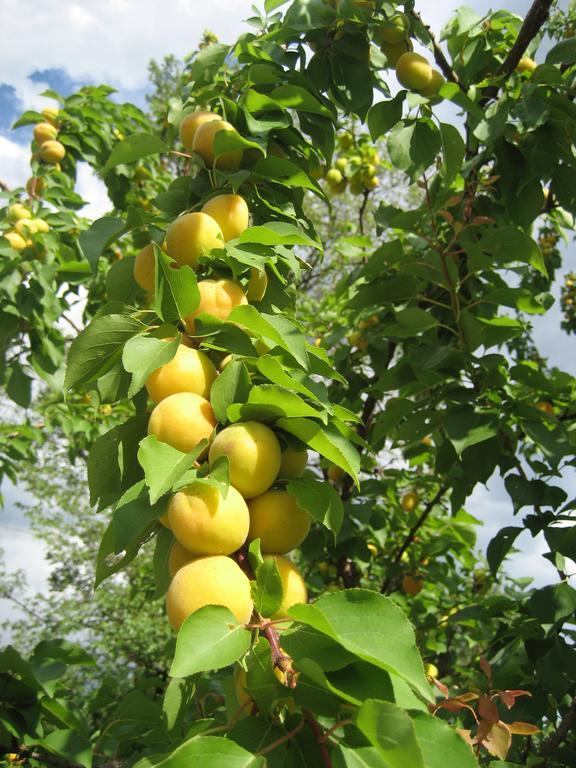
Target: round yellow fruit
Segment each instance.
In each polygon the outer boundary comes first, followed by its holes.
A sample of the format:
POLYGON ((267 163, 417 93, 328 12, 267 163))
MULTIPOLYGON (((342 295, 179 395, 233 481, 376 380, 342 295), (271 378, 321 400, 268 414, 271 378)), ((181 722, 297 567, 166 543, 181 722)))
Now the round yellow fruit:
POLYGON ((50 164, 57 164, 66 156, 66 149, 59 141, 53 140, 48 140, 43 143, 40 149, 40 156, 43 161, 50 164))
POLYGON ((216 369, 208 357, 202 352, 184 345, 180 344, 173 359, 151 373, 146 382, 146 387, 152 400, 157 403, 176 393, 190 392, 209 400, 211 386, 217 375, 216 369))
POLYGON ((220 372, 224 371, 228 364, 232 362, 234 358, 232 354, 228 354, 221 360, 219 364, 218 369, 220 372))
POLYGON ((216 221, 220 228, 225 242, 238 237, 248 228, 249 222, 249 210, 245 200, 240 195, 234 194, 223 194, 212 198, 202 207, 202 212, 210 216, 216 221))
POLYGON ((404 511, 409 513, 415 510, 419 502, 419 497, 416 492, 410 491, 403 496, 402 501, 402 507, 404 511))
POLYGON ((550 402, 546 401, 539 401, 535 407, 539 410, 551 416, 555 414, 554 406, 550 402))
POLYGON ((9 207, 7 213, 7 217, 9 221, 14 222, 23 219, 27 219, 31 218, 31 211, 25 206, 20 203, 15 203, 9 207))
POLYGON ((403 13, 395 13, 388 19, 380 24, 375 30, 375 34, 382 43, 389 44, 398 44, 405 40, 409 37, 410 29, 410 25, 409 18, 403 13))
POLYGON ((199 110, 185 116, 181 122, 179 128, 179 135, 182 143, 188 151, 192 152, 194 138, 197 131, 200 126, 212 120, 221 120, 220 115, 206 111, 199 110))
POLYGON ((134 278, 136 282, 142 289, 148 293, 154 293, 155 287, 155 263, 154 246, 151 242, 143 248, 137 255, 134 260, 133 271, 134 278))
POLYGON ((429 678, 433 678, 438 679, 439 675, 439 671, 437 665, 428 662, 425 666, 425 673, 429 678))
POLYGON ((280 467, 278 475, 278 479, 286 480, 293 479, 300 477, 306 468, 308 460, 308 453, 306 449, 295 449, 288 447, 282 451, 280 467))
POLYGON ((344 479, 345 475, 344 470, 336 465, 332 464, 327 471, 327 475, 330 480, 335 484, 340 483, 344 479))
POLYGON ((193 151, 200 155, 207 167, 215 167, 223 170, 237 168, 242 161, 243 153, 241 149, 225 152, 215 159, 214 148, 214 143, 216 134, 221 131, 237 133, 236 129, 229 123, 221 119, 206 122, 198 128, 194 137, 193 146, 193 151))
POLYGON ((247 291, 246 293, 248 301, 261 301, 266 292, 268 284, 268 279, 265 269, 261 270, 251 266, 250 271, 250 278, 247 287, 247 291))
POLYGON ((14 226, 14 230, 20 235, 25 238, 37 232, 37 228, 36 225, 32 219, 21 219, 16 222, 14 226))
POLYGON ((43 195, 45 188, 45 181, 43 177, 32 177, 27 181, 26 186, 27 193, 31 196, 40 197, 43 195))
POLYGON ((309 533, 311 521, 309 513, 298 505, 295 497, 286 490, 269 490, 264 493, 250 500, 248 507, 250 512, 250 527, 248 536, 250 541, 260 538, 261 553, 275 553, 284 554, 299 546, 309 533))
POLYGON ((50 140, 55 140, 58 134, 58 131, 55 126, 47 122, 37 123, 33 131, 34 139, 41 145, 50 140))
POLYGON ((195 558, 196 557, 177 541, 175 541, 170 550, 168 561, 169 572, 171 577, 174 577, 178 570, 195 558))
POLYGON ((41 113, 47 122, 54 126, 58 125, 57 124, 57 120, 59 113, 59 109, 56 107, 47 107, 42 109, 41 113))
POLYGON ((202 313, 207 313, 221 320, 225 321, 235 307, 248 303, 241 286, 233 281, 228 279, 210 280, 199 281, 198 286, 200 297, 199 305, 193 313, 185 318, 184 323, 189 333, 194 334, 195 318, 202 313))
POLYGON ((224 243, 222 232, 218 224, 211 216, 201 212, 193 212, 184 214, 175 219, 168 228, 166 235, 167 254, 180 266, 189 264, 194 270, 198 268, 199 258, 203 255, 209 255, 212 250, 222 248, 224 243))
POLYGON ((445 84, 446 80, 441 73, 433 69, 432 72, 432 77, 428 85, 426 86, 420 91, 421 95, 436 102, 440 101, 442 99, 438 95, 441 86, 445 84))
POLYGON ((537 66, 536 62, 530 57, 522 57, 519 61, 516 67, 516 71, 520 73, 527 73, 531 74, 535 70, 537 66))
POLYGON ((196 558, 178 570, 171 582, 166 599, 168 617, 172 627, 177 631, 187 617, 199 609, 208 605, 221 605, 229 608, 239 622, 245 624, 249 622, 253 609, 249 579, 235 562, 227 556, 214 555, 196 558))
POLYGON ((6 232, 3 236, 10 244, 12 248, 19 251, 25 249, 28 243, 25 238, 16 232, 12 231, 6 232))
POLYGON ((217 487, 202 483, 196 482, 173 495, 168 506, 168 516, 171 530, 178 541, 189 551, 196 555, 228 555, 240 548, 247 538, 250 522, 248 507, 242 496, 234 487, 230 486, 225 498, 217 487))
POLYGON ((396 66, 396 76, 401 85, 407 89, 419 91, 427 87, 430 83, 432 79, 432 68, 426 59, 417 53, 407 52, 402 55, 398 60, 396 66))
POLYGON ((403 40, 403 41, 395 44, 383 43, 381 46, 381 52, 385 55, 389 65, 395 67, 400 57, 404 54, 413 50, 413 46, 411 40, 403 40))
POLYGON ((160 402, 152 411, 148 426, 148 434, 156 436, 159 441, 164 442, 185 453, 192 451, 202 440, 209 439, 216 425, 216 421, 210 403, 205 399, 194 393, 185 392, 171 395, 160 402))
POLYGON ((326 181, 330 187, 338 187, 341 183, 343 179, 342 173, 339 169, 335 168, 330 168, 327 172, 325 177, 326 181))
POLYGON ((294 605, 298 603, 306 603, 308 598, 307 587, 298 569, 291 560, 278 554, 265 555, 265 559, 272 558, 275 560, 279 573, 282 584, 283 592, 283 596, 282 601, 278 609, 272 617, 274 619, 279 619, 288 618, 288 610, 294 605))
POLYGON ((45 234, 50 231, 50 227, 48 223, 42 219, 36 218, 31 220, 32 224, 35 227, 35 231, 39 233, 45 234))
POLYGON ((280 465, 281 451, 279 442, 273 431, 266 425, 253 421, 235 423, 221 431, 212 442, 209 452, 209 461, 211 465, 221 456, 227 456, 229 461, 230 482, 246 499, 258 496, 266 491, 276 479, 280 465))
POLYGON ((424 585, 423 580, 414 577, 410 575, 405 575, 402 580, 402 589, 410 596, 415 596, 423 589, 424 585))

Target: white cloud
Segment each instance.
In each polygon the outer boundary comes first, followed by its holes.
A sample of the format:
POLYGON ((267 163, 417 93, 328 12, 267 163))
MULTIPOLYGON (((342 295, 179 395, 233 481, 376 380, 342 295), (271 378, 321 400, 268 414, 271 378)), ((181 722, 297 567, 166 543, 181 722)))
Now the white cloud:
POLYGON ((77 167, 77 181, 76 190, 81 197, 88 203, 81 211, 82 215, 90 219, 97 219, 109 212, 112 206, 107 194, 106 186, 97 176, 88 164, 84 163, 80 163, 77 167))
POLYGON ((1 180, 11 187, 21 185, 27 179, 30 174, 30 156, 29 147, 20 145, 0 135, 0 156, 1 180))

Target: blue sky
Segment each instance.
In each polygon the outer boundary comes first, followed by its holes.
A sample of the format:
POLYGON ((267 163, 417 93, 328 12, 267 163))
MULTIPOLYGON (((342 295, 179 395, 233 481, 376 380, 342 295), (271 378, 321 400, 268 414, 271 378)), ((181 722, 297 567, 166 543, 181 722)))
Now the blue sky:
MULTIPOLYGON (((9 127, 21 111, 29 108, 40 109, 51 101, 38 95, 48 87, 66 95, 83 84, 106 83, 119 90, 118 98, 144 105, 148 61, 172 53, 182 57, 194 49, 204 30, 211 29, 225 42, 230 42, 248 28, 241 22, 251 14, 251 0, 173 0, 169 3, 160 3, 156 0, 41 0, 3 0, 0 4, 0 27, 2 34, 0 53, 0 179, 11 185, 23 184, 28 176, 30 128, 12 132, 9 127)), ((5 548, 10 569, 25 563, 31 589, 45 589, 48 572, 41 543, 32 539, 22 514, 13 504, 22 496, 19 488, 4 488, 7 500, 0 543, 5 548)), ((499 528, 507 524, 518 524, 512 517, 511 504, 501 482, 493 479, 486 488, 480 487, 467 504, 468 511, 485 522, 478 534, 482 550, 499 528)), ((559 330, 560 315, 557 304, 547 316, 535 319, 535 335, 541 349, 551 362, 576 374, 576 341, 559 330)), ((516 575, 531 575, 541 584, 555 579, 554 568, 539 555, 546 549, 541 538, 533 541, 527 533, 518 541, 522 551, 511 559, 507 568, 516 575)), ((89 204, 84 214, 95 218, 106 212, 108 203, 102 185, 87 168, 79 168, 78 191, 89 204)), ((424 0, 417 3, 417 9, 437 33, 452 11, 463 3, 452 0, 424 0)), ((504 7, 524 15, 530 4, 527 0, 489 2, 478 0, 468 3, 481 13, 492 7, 504 7)), ((576 269, 575 249, 571 243, 566 252, 566 269, 576 269)), ((565 478, 563 485, 575 495, 576 481, 573 475, 565 478)), ((0 602, 0 617, 9 615, 9 607, 0 602)), ((567 0, 562 0, 560 7, 567 7, 567 0)))

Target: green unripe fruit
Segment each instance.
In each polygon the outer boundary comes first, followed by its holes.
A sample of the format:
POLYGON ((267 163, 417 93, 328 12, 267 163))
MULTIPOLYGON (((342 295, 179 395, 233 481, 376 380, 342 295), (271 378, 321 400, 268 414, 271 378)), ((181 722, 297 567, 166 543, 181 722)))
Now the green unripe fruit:
POLYGON ((331 168, 326 174, 326 180, 330 187, 335 187, 340 184, 343 178, 341 171, 336 168, 331 168))
POLYGON ((340 147, 344 150, 351 148, 354 144, 354 140, 352 135, 348 133, 343 133, 345 134, 340 135, 338 140, 340 147))
POLYGON ((335 168, 342 172, 346 170, 348 164, 348 160, 345 158, 339 158, 335 163, 335 168))
POLYGON ((432 79, 432 68, 426 59, 417 53, 409 52, 402 55, 399 59, 396 65, 396 76, 401 85, 410 90, 420 91, 428 86, 432 79))

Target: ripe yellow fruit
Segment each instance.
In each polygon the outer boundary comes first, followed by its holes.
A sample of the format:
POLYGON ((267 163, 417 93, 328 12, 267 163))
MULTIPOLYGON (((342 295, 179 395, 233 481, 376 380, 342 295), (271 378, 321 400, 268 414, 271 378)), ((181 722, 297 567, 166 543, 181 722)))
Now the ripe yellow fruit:
POLYGON ((25 238, 16 232, 12 231, 6 232, 3 236, 10 244, 14 249, 20 251, 24 249, 28 244, 25 238))
POLYGON ((33 131, 34 139, 41 145, 48 141, 56 139, 58 134, 58 131, 55 126, 47 122, 42 122, 35 126, 33 131))
POLYGON ((437 95, 441 87, 446 82, 441 73, 433 69, 432 72, 432 77, 428 85, 423 88, 420 92, 422 96, 431 99, 434 103, 438 103, 443 98, 437 95))
POLYGON ((31 220, 32 224, 35 228, 36 232, 44 234, 50 232, 50 227, 48 223, 42 219, 36 218, 31 220))
POLYGON ((417 493, 410 491, 403 496, 402 501, 402 507, 404 511, 409 513, 415 510, 417 506, 419 501, 419 497, 417 493))
POLYGON ((180 344, 174 357, 171 361, 152 372, 146 382, 146 387, 152 400, 157 403, 176 393, 190 392, 209 400, 211 386, 218 374, 215 367, 207 356, 202 352, 184 345, 180 344))
POLYGON ((268 284, 268 279, 266 271, 263 269, 261 270, 251 266, 250 271, 250 278, 247 287, 246 294, 248 301, 261 301, 265 294, 268 284))
POLYGON ((339 483, 344 479, 345 473, 343 469, 333 464, 328 468, 327 473, 328 478, 335 484, 339 483))
POLYGON ((240 195, 234 194, 223 194, 212 198, 202 207, 202 212, 210 216, 216 221, 220 228, 225 242, 238 237, 248 228, 249 222, 249 210, 245 200, 240 195))
POLYGON ((53 140, 48 140, 43 143, 40 149, 40 158, 45 162, 51 164, 57 164, 66 156, 66 149, 59 141, 53 140))
POLYGON ((243 153, 241 149, 225 152, 216 159, 214 152, 214 143, 216 134, 221 131, 237 133, 236 129, 228 122, 221 119, 206 122, 198 128, 194 137, 193 146, 193 151, 200 155, 207 167, 215 167, 223 170, 237 168, 242 161, 243 153))
POLYGON ((169 572, 171 577, 174 577, 178 570, 195 558, 196 557, 177 541, 175 541, 170 550, 168 561, 169 572))
POLYGON ((429 678, 433 678, 437 679, 439 675, 439 671, 437 666, 435 664, 429 663, 425 665, 425 673, 429 678))
POLYGON ((383 43, 390 44, 397 44, 409 38, 410 26, 409 18, 403 13, 395 13, 390 18, 383 22, 376 28, 375 33, 376 37, 383 43))
POLYGON ((15 203, 9 207, 7 213, 7 217, 9 221, 14 222, 23 219, 27 219, 31 218, 31 211, 25 206, 20 203, 15 203))
POLYGON ((277 438, 273 431, 266 425, 253 421, 235 423, 221 431, 212 442, 209 452, 209 461, 211 465, 221 456, 227 456, 229 461, 230 482, 246 499, 258 496, 266 491, 276 479, 280 465, 281 449, 277 438))
POLYGON ((45 179, 42 177, 32 177, 27 181, 26 186, 27 193, 31 196, 40 197, 43 195, 45 188, 45 179))
POLYGON ((288 480, 300 477, 306 468, 308 459, 308 451, 305 449, 294 449, 289 446, 282 451, 278 479, 288 480))
POLYGON ((398 60, 396 66, 396 76, 401 85, 407 89, 419 91, 427 87, 430 83, 432 79, 432 68, 426 59, 417 53, 407 52, 402 55, 398 60))
POLYGON ((230 486, 225 498, 218 488, 204 483, 195 482, 172 496, 168 506, 168 516, 171 530, 178 541, 189 551, 196 555, 228 555, 240 548, 247 538, 250 522, 248 507, 242 496, 234 487, 230 486))
POLYGON ((385 55, 389 65, 395 67, 400 57, 404 54, 413 50, 413 46, 411 40, 404 40, 395 44, 383 43, 381 46, 381 52, 385 55))
POLYGON ((207 605, 221 605, 229 608, 240 623, 247 624, 252 616, 253 607, 249 580, 237 563, 227 556, 216 555, 197 558, 180 568, 171 581, 166 598, 167 614, 172 627, 177 631, 187 617, 199 609, 207 605))
POLYGON ((156 436, 159 441, 164 442, 185 453, 192 451, 202 440, 210 437, 216 425, 216 421, 210 403, 202 397, 193 393, 185 392, 171 395, 160 402, 152 411, 148 426, 148 434, 156 436))
POLYGON ((194 270, 198 268, 199 258, 203 255, 209 255, 212 250, 222 248, 224 242, 222 232, 217 222, 210 216, 205 213, 194 212, 182 215, 175 219, 168 228, 166 235, 167 254, 180 266, 189 264, 194 270))
POLYGON ((142 289, 148 293, 154 293, 155 287, 155 265, 154 246, 151 242, 143 248, 137 255, 134 260, 133 271, 134 278, 136 282, 142 289))
POLYGON ((337 187, 342 183, 343 177, 341 171, 336 168, 332 168, 327 171, 325 178, 327 182, 330 187, 337 187))
POLYGON ((410 596, 415 596, 423 589, 424 585, 424 581, 416 578, 410 575, 405 575, 402 580, 402 589, 410 596))
POLYGON ((308 598, 307 587, 298 569, 291 560, 278 554, 265 555, 265 559, 272 558, 275 560, 279 573, 283 589, 283 596, 282 601, 278 609, 271 618, 278 619, 288 618, 288 610, 294 605, 298 603, 306 603, 308 598))
POLYGON ((371 557, 376 557, 378 553, 378 549, 376 545, 370 542, 366 544, 367 548, 370 553, 371 557))
POLYGON ((227 354, 221 361, 217 369, 221 372, 225 369, 227 365, 233 361, 233 355, 231 354, 227 354))
MULTIPOLYGON (((246 688, 247 684, 247 674, 244 668, 237 664, 234 669, 233 676, 233 686, 238 706, 248 714, 250 710, 249 703, 254 703, 253 699, 249 695, 246 688)), ((285 686, 286 678, 285 673, 277 667, 272 670, 274 675, 281 684, 285 686)))
POLYGON ((286 490, 269 490, 249 501, 250 520, 249 540, 261 539, 261 553, 277 553, 284 554, 299 546, 306 537, 310 529, 311 522, 309 513, 298 505, 296 498, 286 490))
POLYGON ((541 401, 536 404, 535 408, 549 415, 554 415, 555 411, 553 406, 550 402, 546 401, 541 401))
POLYGON ((14 226, 14 230, 20 235, 25 238, 37 232, 37 227, 32 219, 21 219, 16 222, 14 226))
POLYGON ((522 57, 519 61, 516 67, 516 71, 520 73, 527 73, 531 74, 535 70, 537 66, 536 62, 530 57, 522 57))
POLYGON ((45 107, 41 112, 42 116, 44 117, 46 121, 52 125, 57 125, 57 120, 59 113, 59 109, 56 107, 45 107))
POLYGON ((351 346, 354 346, 363 351, 367 350, 368 343, 362 336, 362 334, 358 331, 348 334, 346 337, 351 346))
POLYGON ((196 132, 201 125, 212 120, 220 120, 221 118, 218 114, 200 110, 185 116, 181 122, 179 128, 179 132, 180 140, 187 150, 191 152, 193 149, 193 143, 196 132))
POLYGON ((193 313, 185 318, 184 323, 189 333, 194 334, 195 318, 202 313, 207 313, 221 320, 225 321, 235 307, 247 304, 247 299, 240 285, 231 280, 226 279, 212 280, 208 279, 199 282, 198 287, 200 294, 200 303, 193 313))

